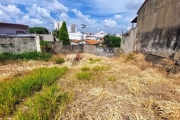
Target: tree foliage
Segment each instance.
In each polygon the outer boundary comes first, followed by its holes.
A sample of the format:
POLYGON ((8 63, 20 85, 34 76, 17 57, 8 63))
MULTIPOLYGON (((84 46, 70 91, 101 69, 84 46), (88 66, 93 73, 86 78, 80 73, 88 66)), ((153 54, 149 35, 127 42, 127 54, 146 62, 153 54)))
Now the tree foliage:
POLYGON ((119 37, 107 35, 104 37, 104 43, 102 43, 108 47, 120 47, 121 38, 119 37))
POLYGON ((56 36, 54 37, 59 38, 59 30, 54 30, 53 32, 53 36, 56 36))
POLYGON ((65 21, 63 21, 63 23, 59 31, 59 41, 62 41, 63 43, 63 45, 70 45, 70 41, 69 36, 66 25, 65 21))
POLYGON ((47 28, 39 27, 32 27, 34 28, 29 28, 29 33, 34 34, 48 34, 48 32, 47 28))

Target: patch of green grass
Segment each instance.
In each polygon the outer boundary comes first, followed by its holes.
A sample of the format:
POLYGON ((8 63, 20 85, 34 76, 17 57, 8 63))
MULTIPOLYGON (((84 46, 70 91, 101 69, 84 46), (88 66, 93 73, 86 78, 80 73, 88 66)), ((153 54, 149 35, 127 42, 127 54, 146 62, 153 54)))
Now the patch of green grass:
POLYGON ((128 55, 125 60, 125 62, 127 62, 133 59, 134 59, 134 55, 135 54, 132 53, 128 54, 128 55))
POLYGON ((86 67, 82 67, 81 70, 84 71, 90 71, 90 68, 85 66, 86 67))
POLYGON ((97 59, 89 58, 89 63, 92 64, 97 63, 95 62, 100 62, 101 60, 102 59, 97 59))
POLYGON ((104 67, 102 66, 96 66, 91 69, 94 71, 100 71, 104 70, 104 67))
POLYGON ((27 111, 22 111, 22 110, 17 112, 15 117, 14 118, 14 119, 21 120, 45 120, 56 119, 60 117, 55 115, 60 112, 63 108, 64 109, 67 104, 72 101, 73 97, 73 95, 69 92, 64 92, 59 89, 57 85, 53 85, 49 87, 47 87, 47 86, 43 89, 41 93, 37 94, 32 98, 27 101, 26 100, 25 106, 27 107, 27 111))
POLYGON ((47 61, 53 56, 51 54, 47 53, 33 52, 24 52, 26 53, 18 54, 8 53, 4 53, 0 54, 0 62, 2 62, 12 60, 16 60, 20 59, 25 60, 38 60, 47 61))
POLYGON ((65 62, 64 58, 59 58, 56 60, 56 64, 61 64, 65 62))
POLYGON ((79 80, 90 80, 91 77, 91 73, 86 71, 81 71, 83 72, 79 72, 76 74, 76 78, 79 80))
POLYGON ((114 76, 109 76, 108 79, 108 81, 115 82, 116 81, 116 77, 114 76))
POLYGON ((15 109, 16 111, 16 105, 18 105, 24 99, 35 93, 33 92, 39 91, 44 87, 42 86, 47 86, 52 84, 56 81, 58 77, 62 77, 66 72, 68 70, 67 67, 60 68, 56 67, 52 67, 54 68, 40 68, 36 70, 35 70, 30 74, 22 77, 18 77, 12 80, 8 80, 3 82, 0 82, 0 118, 8 115, 12 114, 15 109))

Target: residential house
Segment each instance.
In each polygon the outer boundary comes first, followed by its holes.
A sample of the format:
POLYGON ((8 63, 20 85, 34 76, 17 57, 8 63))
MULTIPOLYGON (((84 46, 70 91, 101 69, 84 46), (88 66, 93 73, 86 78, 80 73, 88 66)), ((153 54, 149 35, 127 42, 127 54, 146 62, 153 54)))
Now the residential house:
POLYGON ((94 35, 98 38, 104 38, 105 36, 106 34, 107 36, 107 33, 103 31, 101 31, 97 33, 94 35))
POLYGON ((29 27, 26 25, 20 24, 6 23, 0 23, 0 34, 3 35, 1 34, 7 35, 5 34, 9 35, 22 34, 27 34, 28 32, 29 27))
POLYGON ((78 32, 76 33, 68 33, 69 35, 69 39, 72 40, 81 40, 86 38, 86 34, 82 35, 82 33, 78 32), (83 36, 83 37, 82 38, 82 36, 83 36))
POLYGON ((87 35, 86 38, 86 40, 96 40, 96 36, 94 35, 87 35))

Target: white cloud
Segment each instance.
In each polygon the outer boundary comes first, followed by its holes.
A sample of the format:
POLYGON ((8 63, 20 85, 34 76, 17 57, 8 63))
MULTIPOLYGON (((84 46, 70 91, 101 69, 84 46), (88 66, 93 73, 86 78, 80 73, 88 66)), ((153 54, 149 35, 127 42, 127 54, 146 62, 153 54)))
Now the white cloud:
POLYGON ((116 26, 117 26, 117 22, 110 19, 106 19, 101 22, 103 22, 105 26, 112 28, 116 26))
POLYGON ((133 27, 129 26, 128 25, 127 30, 129 30, 133 27))
POLYGON ((103 30, 109 33, 118 32, 116 33, 121 33, 123 28, 123 30, 127 30, 127 27, 131 25, 130 22, 132 18, 136 17, 136 13, 138 9, 142 4, 144 0, 94 0, 88 1, 90 0, 84 1, 82 2, 81 0, 78 2, 75 0, 0 0, 0 22, 9 22, 16 23, 16 22, 29 25, 30 26, 42 26, 47 28, 53 30, 55 20, 65 20, 67 23, 67 25, 73 24, 77 24, 78 26, 79 31, 81 31, 81 25, 82 23, 87 25, 86 31, 91 32, 97 32, 103 30), (72 10, 76 17, 71 17, 71 14, 68 14, 69 9, 73 9, 71 8, 78 8, 72 10), (91 9, 84 9, 85 6, 89 6, 87 7, 91 9), (110 18, 109 16, 113 14, 114 16, 110 18), (22 9, 23 7, 26 7, 26 10, 22 9), (123 13, 123 17, 122 19, 122 15, 123 13), (97 16, 99 15, 100 17, 97 16))
POLYGON ((11 18, 1 10, 0 9, 0 14, 1 18, 0 16, 0 22, 6 22, 4 21, 8 22, 12 22, 11 18))
POLYGON ((95 24, 95 20, 89 18, 91 17, 88 15, 86 15, 82 14, 82 12, 76 9, 74 9, 72 10, 77 17, 89 24, 95 24))
POLYGON ((19 21, 18 19, 17 23, 21 23, 25 24, 29 23, 27 24, 31 26, 37 26, 35 25, 41 26, 42 26, 42 25, 44 22, 38 19, 32 18, 31 18, 27 15, 23 16, 19 21))
POLYGON ((114 17, 115 19, 119 19, 123 17, 120 15, 115 15, 114 17))
POLYGON ((46 9, 41 7, 36 4, 34 4, 30 7, 27 7, 26 10, 28 11, 27 15, 30 16, 30 21, 35 22, 35 24, 43 24, 43 28, 44 27, 48 28, 49 29, 53 29, 55 19, 51 17, 53 16, 50 15, 50 10, 46 9), (43 20, 43 23, 42 22, 43 20))
POLYGON ((64 21, 68 19, 70 17, 65 13, 61 13, 59 17, 60 20, 64 21))
POLYGON ((1 11, 0 9, 0 15, 4 14, 3 13, 2 9, 1 11))
POLYGON ((50 13, 50 11, 46 9, 42 8, 38 6, 36 5, 38 4, 33 4, 32 7, 27 7, 26 9, 29 13, 29 15, 41 18, 51 18, 50 13))
POLYGON ((6 13, 7 14, 12 14, 13 12, 14 15, 18 15, 22 14, 21 10, 14 5, 12 5, 2 6, 0 3, 0 9, 6 13))
POLYGON ((54 12, 58 11, 59 12, 68 12, 69 10, 69 9, 60 3, 56 0, 47 0, 45 1, 49 1, 49 5, 48 3, 47 5, 49 9, 50 10, 54 12))
POLYGON ((133 20, 133 18, 127 17, 125 17, 124 20, 129 23, 133 20))
POLYGON ((127 0, 126 7, 127 9, 132 10, 136 10, 141 6, 144 1, 145 0, 127 0))
POLYGON ((19 18, 24 15, 23 11, 22 13, 21 10, 14 5, 6 5, 4 6, 0 4, 0 8, 1 14, 0 20, 3 22, 11 22, 15 23, 15 21, 19 18))

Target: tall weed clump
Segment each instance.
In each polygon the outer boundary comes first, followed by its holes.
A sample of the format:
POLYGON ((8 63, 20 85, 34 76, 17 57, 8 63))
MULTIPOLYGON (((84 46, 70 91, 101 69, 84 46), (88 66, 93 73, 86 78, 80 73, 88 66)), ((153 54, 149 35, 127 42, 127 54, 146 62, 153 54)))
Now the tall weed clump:
POLYGON ((57 113, 63 109, 65 105, 69 103, 73 98, 71 93, 67 92, 64 92, 59 90, 57 85, 55 84, 51 85, 53 86, 47 87, 49 86, 44 87, 44 88, 41 93, 37 94, 32 98, 26 101, 25 104, 28 108, 27 111, 18 111, 15 116, 14 119, 20 120, 18 119, 25 120, 42 120, 57 119, 56 113, 57 113))
POLYGON ((33 92, 39 91, 44 87, 42 86, 47 86, 52 84, 56 81, 58 77, 62 77, 66 72, 67 71, 67 67, 60 68, 56 67, 52 67, 54 68, 40 68, 36 70, 35 70, 30 74, 26 76, 22 77, 14 78, 16 79, 6 81, 4 82, 0 82, 0 118, 4 116, 6 116, 10 114, 16 109, 16 105, 18 105, 24 99, 33 94, 35 93, 33 92))
POLYGON ((37 60, 48 61, 52 56, 52 55, 48 53, 34 52, 24 52, 26 53, 18 54, 8 53, 4 53, 0 54, 0 62, 2 62, 10 60, 16 60, 20 59, 25 60, 37 60))

